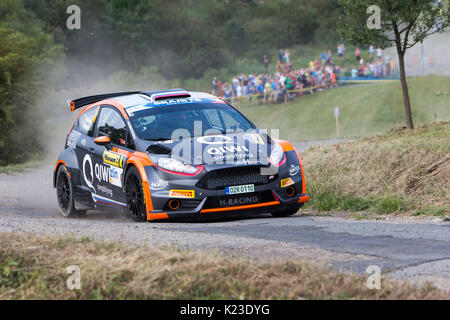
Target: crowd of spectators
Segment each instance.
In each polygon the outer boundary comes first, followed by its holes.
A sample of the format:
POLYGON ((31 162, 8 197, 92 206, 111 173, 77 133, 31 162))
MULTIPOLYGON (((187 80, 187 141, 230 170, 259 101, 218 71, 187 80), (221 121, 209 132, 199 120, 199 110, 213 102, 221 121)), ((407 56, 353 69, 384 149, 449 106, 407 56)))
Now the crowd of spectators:
MULTIPOLYGON (((374 58, 375 50, 371 45, 369 51, 369 62, 365 63, 359 48, 356 48, 355 57, 359 65, 349 69, 341 69, 334 60, 331 50, 322 52, 321 56, 309 62, 309 66, 296 68, 292 64, 288 50, 279 50, 274 74, 268 73, 270 62, 267 55, 263 56, 264 72, 257 74, 251 74, 247 75, 243 73, 234 76, 230 82, 223 83, 214 76, 212 83, 212 94, 220 97, 239 106, 244 99, 250 102, 255 101, 259 104, 280 103, 289 101, 297 97, 337 86, 340 78, 346 76, 353 78, 364 77, 382 77, 388 75, 394 68, 392 60, 388 55, 383 58, 381 49, 376 50, 377 59, 374 58)), ((338 55, 337 60, 343 60, 345 55, 345 46, 341 43, 337 48, 338 55)))
MULTIPOLYGON (((355 51, 355 56, 357 64, 354 65, 351 70, 346 71, 344 75, 353 79, 360 78, 376 79, 389 77, 395 69, 395 64, 389 55, 383 55, 383 50, 380 48, 374 49, 373 45, 369 45, 369 58, 367 62, 361 57, 360 49, 358 46, 355 51), (374 57, 376 52, 376 58, 374 57)), ((346 51, 343 43, 342 46, 343 50, 346 51)))

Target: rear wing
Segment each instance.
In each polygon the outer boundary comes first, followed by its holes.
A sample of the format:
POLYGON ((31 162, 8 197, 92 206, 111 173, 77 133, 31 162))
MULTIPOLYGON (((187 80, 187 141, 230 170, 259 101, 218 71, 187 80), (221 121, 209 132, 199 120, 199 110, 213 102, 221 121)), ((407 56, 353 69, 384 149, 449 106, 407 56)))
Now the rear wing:
POLYGON ((96 95, 85 97, 80 98, 70 101, 69 105, 71 113, 77 109, 97 102, 114 97, 116 97, 140 93, 140 91, 136 91, 134 92, 125 92, 113 93, 96 95))
POLYGON ((163 90, 153 91, 139 91, 125 92, 102 94, 79 98, 74 100, 70 100, 69 105, 70 111, 72 112, 79 108, 98 102, 104 100, 115 97, 137 94, 145 95, 156 101, 157 100, 180 98, 192 97, 185 89, 178 88, 178 89, 163 90))

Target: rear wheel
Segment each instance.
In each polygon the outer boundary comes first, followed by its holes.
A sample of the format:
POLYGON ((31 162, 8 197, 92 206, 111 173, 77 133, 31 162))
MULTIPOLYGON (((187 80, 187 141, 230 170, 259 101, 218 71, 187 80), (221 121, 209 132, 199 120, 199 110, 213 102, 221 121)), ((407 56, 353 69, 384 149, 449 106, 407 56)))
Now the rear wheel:
POLYGON ((86 210, 75 210, 73 188, 68 170, 63 164, 58 169, 56 179, 56 183, 57 197, 59 208, 60 213, 65 217, 78 217, 86 215, 86 210))
POLYGON ((276 217, 285 217, 290 216, 298 212, 298 210, 303 206, 303 202, 302 204, 298 204, 289 209, 285 210, 286 211, 272 212, 271 214, 276 217))
POLYGON ((128 170, 125 181, 125 191, 128 213, 133 220, 137 222, 142 222, 147 220, 146 209, 141 177, 138 171, 135 167, 132 167, 128 170))

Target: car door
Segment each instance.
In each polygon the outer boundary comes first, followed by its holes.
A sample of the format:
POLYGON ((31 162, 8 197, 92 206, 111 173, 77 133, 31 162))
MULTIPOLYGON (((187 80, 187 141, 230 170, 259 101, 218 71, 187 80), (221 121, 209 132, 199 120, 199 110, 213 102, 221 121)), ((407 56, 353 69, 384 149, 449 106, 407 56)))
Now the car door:
POLYGON ((106 204, 120 206, 124 206, 125 202, 125 196, 122 189, 123 185, 123 174, 127 159, 124 155, 114 152, 118 148, 132 150, 133 146, 127 125, 120 113, 113 106, 102 106, 100 112, 95 132, 95 137, 108 136, 111 141, 110 145, 104 146, 100 145, 96 145, 95 150, 94 161, 95 185, 98 197, 102 201, 106 199, 113 200, 106 204))

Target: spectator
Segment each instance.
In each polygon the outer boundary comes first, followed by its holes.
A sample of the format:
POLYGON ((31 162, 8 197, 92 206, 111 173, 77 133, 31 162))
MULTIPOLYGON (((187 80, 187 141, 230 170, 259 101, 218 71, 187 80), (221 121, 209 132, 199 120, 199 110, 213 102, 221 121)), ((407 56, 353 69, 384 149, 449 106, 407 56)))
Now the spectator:
POLYGON ((271 101, 272 103, 276 103, 276 99, 277 85, 277 81, 276 81, 273 79, 271 79, 271 101))
POLYGON ((268 72, 269 60, 267 56, 268 55, 264 55, 264 59, 263 63, 264 61, 264 67, 266 75, 268 72))
POLYGON ((217 80, 215 76, 214 75, 212 82, 212 95, 217 95, 219 93, 219 89, 217 80))
POLYGON ((264 87, 261 80, 258 83, 257 87, 256 85, 256 89, 258 96, 257 95, 258 103, 261 106, 264 95, 264 87))
POLYGON ((243 86, 240 82, 237 87, 237 91, 236 89, 237 95, 236 93, 237 99, 237 101, 239 108, 241 104, 241 100, 243 93, 243 86))
POLYGON ((331 64, 332 62, 332 53, 331 49, 328 49, 327 56, 326 64, 331 64))
POLYGON ((359 47, 356 47, 355 54, 356 60, 359 62, 361 58, 360 49, 359 47))
POLYGON ((252 101, 252 95, 254 94, 255 88, 254 83, 253 81, 249 81, 248 86, 248 91, 247 89, 248 97, 248 101, 252 101))
POLYGON ((333 71, 330 76, 331 82, 331 87, 333 87, 333 88, 337 86, 337 82, 336 73, 333 71))
POLYGON ((375 46, 371 45, 369 47, 369 54, 370 58, 373 58, 374 54, 374 50, 375 52, 374 47, 375 46))
POLYGON ((284 57, 282 49, 279 49, 278 56, 278 60, 280 63, 281 65, 283 62, 283 55, 284 57))
POLYGON ((280 61, 277 61, 276 68, 277 73, 281 73, 282 71, 282 67, 280 61))
POLYGON ((249 86, 249 78, 246 76, 244 76, 242 81, 243 83, 243 95, 248 95, 249 89, 248 90, 249 86))
POLYGON ((382 59, 382 49, 381 48, 377 48, 376 53, 377 53, 377 57, 378 59, 382 59))
POLYGON ((219 97, 223 97, 223 88, 221 80, 219 80, 218 83, 218 89, 219 89, 218 93, 219 97))
POLYGON ((232 91, 232 90, 228 83, 225 83, 224 88, 224 96, 225 100, 229 103, 231 103, 232 91))
POLYGON ((284 58, 285 64, 286 65, 288 65, 290 62, 290 58, 288 50, 285 50, 284 58))
POLYGON ((317 57, 314 62, 314 66, 315 70, 318 70, 319 66, 319 63, 317 57))
POLYGON ((354 65, 351 72, 352 79, 353 77, 354 79, 357 78, 358 74, 358 70, 354 65))
POLYGON ((345 44, 340 44, 337 46, 338 56, 341 59, 343 59, 344 55, 344 50, 345 52, 344 45, 345 44))
POLYGON ((385 58, 385 70, 386 76, 389 76, 391 71, 390 65, 390 61, 391 59, 389 55, 386 55, 385 58))
POLYGON ((326 52, 322 52, 321 57, 322 62, 322 66, 325 65, 326 61, 327 61, 327 57, 325 53, 326 52))
MULTIPOLYGON (((268 72, 268 65, 270 62, 268 55, 263 55, 264 73, 247 75, 242 73, 233 77, 231 83, 226 83, 222 87, 222 81, 218 81, 216 77, 213 77, 212 84, 212 88, 213 94, 223 97, 227 101, 235 101, 239 107, 241 105, 242 97, 246 96, 249 102, 253 101, 253 96, 256 96, 259 104, 262 104, 286 102, 302 95, 338 86, 341 72, 341 68, 333 63, 331 50, 324 51, 320 56, 309 62, 308 66, 297 70, 290 60, 289 51, 280 49, 278 53, 278 60, 276 63, 276 73, 271 76, 268 72), (321 68, 319 59, 323 60, 321 68)), ((361 55, 360 48, 355 48, 355 57, 359 58, 358 64, 348 69, 343 69, 344 76, 354 79, 361 77, 374 77, 379 78, 385 76, 389 76, 394 69, 395 65, 391 58, 387 55, 383 57, 381 49, 374 50, 373 44, 369 48, 369 53, 372 58, 366 63, 361 55), (378 59, 372 59, 375 52, 378 59)), ((342 60, 345 50, 344 44, 340 44, 337 48, 338 55, 342 60)))
POLYGON ((271 82, 273 80, 267 80, 264 86, 264 98, 265 104, 268 104, 271 94, 272 89, 271 82))

